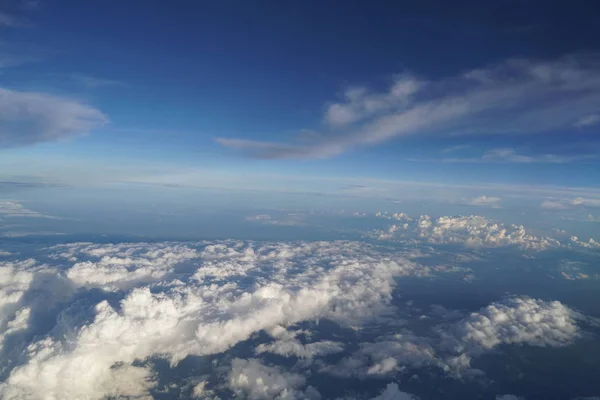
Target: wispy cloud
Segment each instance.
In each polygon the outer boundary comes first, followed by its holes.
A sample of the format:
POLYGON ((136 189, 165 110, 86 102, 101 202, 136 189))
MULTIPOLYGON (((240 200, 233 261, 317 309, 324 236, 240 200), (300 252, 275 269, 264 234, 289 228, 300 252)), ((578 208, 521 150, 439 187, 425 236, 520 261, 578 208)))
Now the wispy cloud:
POLYGON ((599 123, 600 123, 600 114, 590 114, 579 119, 575 124, 575 126, 580 127, 585 127, 595 125, 599 123))
POLYGON ((0 148, 30 145, 35 143, 59 140, 85 134, 98 127, 108 122, 108 118, 98 109, 78 101, 37 92, 26 92, 16 91, 0 88, 0 148))
POLYGON ((467 144, 463 144, 461 145, 457 145, 445 148, 440 152, 444 154, 451 153, 452 153, 467 149, 471 147, 472 146, 467 144))
POLYGON ((0 11, 0 28, 3 27, 10 27, 10 28, 26 26, 27 24, 25 21, 13 15, 5 13, 0 11))
POLYGON ((600 208, 600 198, 585 197, 577 197, 570 199, 547 200, 542 202, 540 206, 542 209, 553 210, 563 210, 571 208, 579 207, 590 208, 600 208))
POLYGON ((386 92, 374 93, 363 87, 354 87, 347 90, 340 101, 327 106, 321 133, 308 138, 279 142, 258 142, 247 140, 217 138, 219 143, 253 157, 269 159, 284 158, 320 158, 335 156, 356 147, 376 145, 397 137, 412 135, 435 135, 533 134, 571 127, 587 116, 596 113, 600 98, 600 55, 573 55, 550 61, 511 59, 497 65, 468 71, 458 76, 435 80, 430 80, 407 74, 397 77, 386 92))
POLYGON ((519 153, 516 149, 510 148, 499 148, 486 151, 481 156, 471 157, 457 157, 435 158, 411 158, 407 161, 420 162, 432 162, 455 163, 535 163, 558 164, 587 161, 598 158, 597 154, 585 154, 569 156, 565 156, 552 154, 547 154, 527 155, 519 153))
POLYGON ((121 81, 116 80, 99 78, 81 74, 71 74, 71 79, 84 86, 90 88, 108 87, 111 86, 123 87, 130 86, 126 83, 121 81))

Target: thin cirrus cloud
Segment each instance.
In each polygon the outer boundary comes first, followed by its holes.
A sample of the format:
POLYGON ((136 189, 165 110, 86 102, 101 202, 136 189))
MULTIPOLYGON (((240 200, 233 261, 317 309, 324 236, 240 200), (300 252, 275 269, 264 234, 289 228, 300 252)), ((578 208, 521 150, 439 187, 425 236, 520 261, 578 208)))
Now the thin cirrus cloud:
POLYGON ((125 87, 129 85, 124 82, 116 80, 110 79, 100 78, 82 74, 74 74, 70 76, 72 80, 88 88, 114 87, 125 87))
POLYGON ((592 198, 577 197, 572 199, 546 200, 541 203, 540 208, 548 210, 565 210, 571 208, 579 207, 590 208, 595 208, 600 207, 600 199, 592 198))
POLYGON ((79 101, 37 92, 23 92, 0 88, 0 148, 25 146, 41 142, 53 141, 70 138, 85 134, 107 123, 109 118, 99 110, 79 101))
POLYGON ((494 163, 539 164, 560 164, 578 162, 583 162, 595 159, 598 156, 594 154, 584 154, 567 156, 552 154, 527 155, 519 152, 513 148, 496 148, 485 151, 481 156, 469 157, 422 158, 411 158, 407 161, 418 162, 431 162, 454 163, 494 163))
POLYGON ((252 157, 267 159, 302 158, 324 158, 338 155, 356 147, 377 145, 397 137, 416 135, 430 135, 533 134, 574 127, 582 121, 595 122, 587 116, 596 114, 600 98, 600 57, 595 54, 576 54, 549 61, 540 61, 524 59, 510 59, 497 65, 471 70, 457 76, 435 80, 422 79, 409 74, 398 76, 387 92, 375 93, 363 87, 352 87, 345 92, 341 101, 327 106, 321 132, 309 138, 299 136, 297 140, 281 142, 267 142, 226 138, 216 138, 218 143, 252 157))

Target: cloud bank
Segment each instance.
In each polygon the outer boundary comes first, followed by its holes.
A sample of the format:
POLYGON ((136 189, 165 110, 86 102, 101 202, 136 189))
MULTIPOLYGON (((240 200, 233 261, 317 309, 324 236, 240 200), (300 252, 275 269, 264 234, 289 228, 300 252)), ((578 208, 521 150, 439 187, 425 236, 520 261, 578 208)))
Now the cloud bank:
MULTIPOLYGON (((464 313, 455 313, 435 329, 417 334, 402 327, 393 297, 403 278, 417 278, 460 271, 422 266, 408 259, 407 253, 358 242, 248 242, 231 240, 227 241, 136 243, 73 243, 40 249, 45 264, 32 258, 0 262, 0 376, 0 397, 10 399, 58 399, 149 398, 160 390, 171 370, 176 372, 185 360, 207 360, 207 369, 196 369, 185 385, 172 383, 183 396, 201 398, 219 395, 253 399, 320 399, 324 397, 311 381, 311 373, 322 373, 326 376, 394 379, 405 371, 432 368, 455 379, 475 374, 470 360, 503 345, 565 346, 580 338, 586 317, 559 302, 515 296, 489 305, 461 319, 464 313), (335 326, 336 334, 320 327, 325 323, 335 326), (377 333, 373 340, 364 340, 362 334, 377 333), (288 360, 278 365, 266 360, 288 360)), ((384 389, 375 387, 366 399, 414 399, 393 383, 384 389)), ((406 215, 396 214, 397 219, 410 220, 406 215)))

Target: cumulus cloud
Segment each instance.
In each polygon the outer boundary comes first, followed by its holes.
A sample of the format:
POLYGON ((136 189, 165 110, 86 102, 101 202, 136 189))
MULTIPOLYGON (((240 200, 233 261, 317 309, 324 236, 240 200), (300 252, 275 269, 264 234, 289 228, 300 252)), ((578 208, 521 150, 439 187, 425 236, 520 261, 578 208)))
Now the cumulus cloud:
POLYGON ((500 302, 494 303, 470 315, 453 326, 451 336, 446 336, 452 349, 458 353, 463 353, 469 356, 475 356, 492 349, 502 344, 525 344, 541 347, 551 346, 558 347, 569 345, 576 339, 580 337, 581 333, 577 323, 583 317, 579 313, 557 301, 550 302, 524 297, 512 297, 500 302))
POLYGON ((542 347, 562 347, 570 344, 581 336, 581 330, 577 324, 585 320, 584 316, 557 301, 551 302, 525 297, 511 297, 502 301, 493 303, 451 324, 443 324, 436 328, 438 336, 418 336, 410 332, 380 337, 374 342, 361 343, 358 351, 333 365, 326 365, 321 368, 321 372, 344 377, 356 376, 361 378, 394 375, 410 369, 432 367, 455 378, 480 375, 481 371, 472 369, 471 360, 502 345, 528 345, 542 347))
MULTIPOLYGON (((77 303, 63 311, 56 327, 28 346, 26 362, 12 368, 0 390, 2 396, 10 398, 65 398, 98 399, 108 396, 145 396, 156 384, 154 370, 134 362, 156 356, 168 359, 173 365, 190 355, 210 355, 225 351, 262 330, 276 332, 278 328, 309 320, 328 319, 344 326, 357 326, 388 310, 396 277, 418 273, 418 266, 400 256, 384 255, 371 246, 354 242, 274 243, 254 246, 243 242, 204 243, 196 264, 177 271, 170 278, 156 276, 149 281, 138 282, 140 268, 156 271, 156 259, 165 264, 198 257, 188 246, 173 244, 134 244, 98 245, 81 243, 50 248, 55 259, 73 263, 64 272, 64 278, 75 286, 94 287, 108 291, 124 290, 122 300, 77 303), (77 266, 85 258, 95 259, 96 267, 85 268, 84 275, 77 266), (132 290, 130 282, 139 283, 132 290), (215 262, 224 268, 215 268, 215 262)), ((340 349, 336 342, 298 343, 282 334, 277 341, 260 350, 316 357, 340 349)), ((18 294, 6 293, 4 299, 20 298, 27 290, 27 284, 34 276, 13 266, 10 273, 10 287, 16 287, 15 281, 25 281, 18 294)), ((18 327, 24 316, 13 313, 11 326, 18 327)), ((242 385, 238 375, 238 390, 259 393, 242 385)))
POLYGON ((361 343, 359 350, 350 356, 344 358, 336 364, 324 366, 321 371, 335 376, 348 377, 357 376, 363 378, 377 376, 384 376, 404 371, 407 367, 418 368, 428 366, 439 366, 441 362, 432 346, 428 342, 426 338, 418 337, 409 332, 382 337, 376 341, 361 343))
MULTIPOLYGON (((381 240, 418 240, 436 244, 459 244, 474 247, 486 247, 517 246, 525 249, 540 250, 561 245, 557 240, 547 237, 539 237, 529 234, 522 225, 504 225, 500 223, 495 223, 482 216, 443 216, 436 218, 426 215, 422 215, 418 218, 400 226, 395 224, 386 231, 377 230, 371 235, 381 240)), ((490 202, 488 197, 482 202, 490 202)))
POLYGON ((77 286, 100 287, 105 290, 120 290, 159 280, 173 272, 173 268, 178 264, 199 257, 199 252, 186 246, 175 244, 149 244, 145 243, 121 245, 101 245, 89 243, 76 243, 53 247, 60 252, 52 256, 69 259, 67 260, 76 262, 66 271, 66 277, 77 286))
MULTIPOLYGON (((314 340, 312 332, 299 327, 302 322, 316 328, 323 319, 356 337, 372 328, 379 335, 379 327, 396 317, 392 294, 400 277, 427 276, 439 271, 433 267, 424 267, 407 260, 405 253, 357 242, 248 242, 231 240, 227 241, 188 243, 125 243, 109 244, 75 243, 42 249, 50 266, 29 259, 0 262, 0 391, 1 398, 26 399, 56 398, 101 399, 108 397, 150 398, 159 388, 161 373, 152 360, 165 359, 174 369, 187 357, 210 357, 228 351, 231 369, 211 363, 212 379, 197 375, 181 390, 198 398, 217 395, 221 389, 245 399, 318 399, 322 396, 306 382, 309 370, 348 376, 383 378, 416 368, 435 368, 456 377, 468 373, 471 358, 504 344, 527 344, 537 346, 565 346, 582 335, 577 322, 584 317, 560 303, 519 297, 492 304, 456 322, 446 321, 440 330, 423 337, 392 325, 394 331, 369 341, 346 343, 342 335, 314 340), (290 370, 247 356, 271 359, 273 355, 299 358, 290 370), (241 342, 252 344, 251 353, 238 354, 241 342), (330 359, 340 360, 330 367, 323 363, 330 359), (338 352, 357 348, 347 355, 338 352)), ((392 384, 376 398, 412 398, 392 384)), ((415 221, 426 230, 436 225, 426 219, 415 221)))
POLYGON ((319 399, 320 397, 315 389, 307 389, 308 395, 298 389, 304 385, 306 380, 302 375, 283 371, 280 367, 263 365, 257 359, 234 359, 232 362, 232 367, 229 377, 229 385, 232 390, 238 397, 245 398, 252 400, 289 399, 319 399))
POLYGON ((0 147, 13 147, 29 145, 41 142, 53 141, 70 138, 86 134, 108 122, 107 117, 97 109, 78 101, 36 92, 23 92, 0 88, 0 147))
POLYGON ((344 350, 344 344, 340 342, 336 342, 328 340, 315 342, 304 344, 297 339, 297 335, 303 332, 290 332, 281 326, 276 326, 265 331, 278 340, 267 344, 263 343, 256 347, 256 353, 261 354, 267 352, 287 357, 294 356, 300 358, 310 359, 316 357, 340 352, 344 350))
POLYGON ((409 74, 398 75, 386 92, 375 93, 363 87, 352 87, 345 91, 340 101, 327 105, 322 134, 299 138, 294 142, 259 142, 248 140, 217 138, 220 144, 259 158, 302 158, 335 156, 355 147, 375 145, 400 136, 446 134, 531 134, 572 127, 597 112, 600 95, 599 59, 597 55, 572 55, 553 60, 509 59, 499 64, 467 71, 457 76, 434 80, 422 78, 409 74))

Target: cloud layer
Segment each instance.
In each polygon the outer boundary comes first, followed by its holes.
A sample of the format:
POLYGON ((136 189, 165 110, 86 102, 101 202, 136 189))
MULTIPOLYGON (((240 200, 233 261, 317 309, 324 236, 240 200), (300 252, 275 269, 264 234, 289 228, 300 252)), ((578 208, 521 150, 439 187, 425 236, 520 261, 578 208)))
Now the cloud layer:
MULTIPOLYGON (((184 383, 169 383, 185 396, 200 398, 220 395, 252 399, 323 399, 317 385, 311 383, 312 372, 332 377, 389 378, 392 382, 405 371, 432 368, 455 379, 476 374, 470 360, 501 345, 566 346, 581 337, 586 317, 559 302, 513 296, 491 304, 462 318, 463 313, 450 313, 437 328, 417 334, 403 327, 393 300, 403 278, 452 273, 462 269, 424 267, 410 260, 407 251, 396 251, 358 242, 249 242, 229 241, 192 243, 71 243, 38 250, 46 262, 27 259, 0 262, 0 374, 0 397, 11 399, 100 399, 108 397, 152 398, 172 371, 177 371, 184 360, 207 360, 208 369, 198 371, 184 383), (266 360, 288 360, 278 365, 266 360), (167 362, 161 370, 157 359, 167 362), (320 328, 329 323, 334 330, 320 328)), ((359 398, 386 399, 414 399, 393 383, 359 398)), ((405 214, 396 214, 394 219, 413 221, 405 214)))

